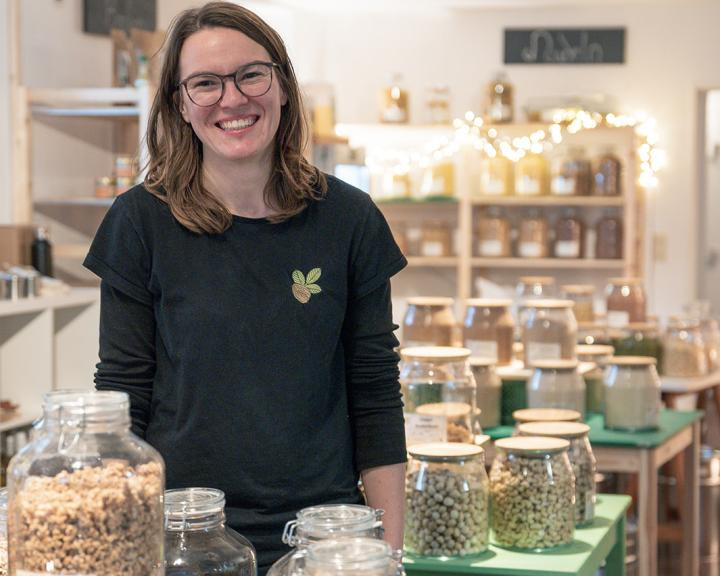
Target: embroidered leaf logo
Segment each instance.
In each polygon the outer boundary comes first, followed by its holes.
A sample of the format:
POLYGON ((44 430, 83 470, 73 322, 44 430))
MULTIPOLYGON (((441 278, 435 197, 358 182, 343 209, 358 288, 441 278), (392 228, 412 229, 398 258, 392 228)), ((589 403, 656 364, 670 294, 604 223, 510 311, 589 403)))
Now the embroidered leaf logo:
POLYGON ((294 297, 300 302, 304 304, 308 302, 313 294, 317 294, 322 292, 321 286, 315 283, 321 276, 321 268, 314 268, 308 272, 307 277, 300 271, 296 270, 292 272, 293 285, 291 289, 294 297))

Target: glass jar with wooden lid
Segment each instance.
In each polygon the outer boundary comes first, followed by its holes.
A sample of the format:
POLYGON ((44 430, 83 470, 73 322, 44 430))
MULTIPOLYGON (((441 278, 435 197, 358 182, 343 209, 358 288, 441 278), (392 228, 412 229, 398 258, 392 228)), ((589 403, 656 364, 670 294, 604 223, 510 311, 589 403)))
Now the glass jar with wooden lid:
POLYGON ((594 309, 594 298, 595 286, 586 284, 574 284, 570 285, 563 285, 560 290, 562 298, 574 301, 573 312, 578 323, 587 322, 594 322, 595 318, 594 309))
POLYGON ((669 320, 662 342, 663 352, 661 368, 663 375, 673 377, 696 377, 705 375, 709 372, 705 344, 699 320, 691 318, 684 318, 673 316, 669 320))
POLYGON ((515 291, 516 297, 519 301, 534 299, 546 299, 555 297, 555 278, 550 276, 523 276, 518 279, 515 291))
POLYGON ((545 360, 538 360, 533 363, 533 372, 527 384, 527 398, 529 408, 553 408, 575 410, 584 415, 586 407, 586 388, 584 380, 578 371, 578 360, 547 359, 545 360))
POLYGON ((574 304, 571 300, 546 299, 544 300, 527 300, 521 303, 523 309, 521 321, 522 339, 524 350, 524 361, 526 366, 531 366, 539 360, 548 359, 561 359, 570 360, 575 359, 575 350, 577 335, 577 323, 572 311, 574 304))
POLYGON ((514 183, 515 194, 519 196, 540 196, 547 195, 547 179, 548 175, 547 162, 545 156, 541 153, 527 153, 515 163, 515 185, 514 183))
POLYGON ((473 374, 476 386, 476 405, 478 413, 478 421, 479 425, 482 429, 495 427, 501 425, 501 408, 502 386, 501 380, 498 375, 495 368, 495 364, 492 359, 488 358, 471 357, 469 361, 470 367, 473 374))
POLYGON ((593 345, 597 344, 602 345, 608 345, 611 343, 607 325, 599 321, 594 322, 578 322, 578 344, 593 345))
POLYGON ((648 356, 656 358, 658 366, 662 366, 662 340, 658 324, 653 322, 641 322, 639 323, 630 323, 623 327, 609 329, 612 347, 616 356, 648 356))
POLYGON ((547 219, 541 215, 539 211, 535 210, 531 210, 520 220, 517 244, 517 255, 521 258, 543 258, 548 256, 548 247, 549 239, 547 219))
POLYGON ((479 162, 479 191, 481 195, 488 196, 504 196, 513 194, 513 161, 501 154, 497 153, 493 156, 483 155, 479 162))
POLYGON ((584 196, 590 194, 592 173, 590 162, 585 153, 584 148, 572 146, 553 156, 551 163, 551 181, 550 190, 552 195, 559 196, 584 196))
POLYGON ((427 346, 451 346, 453 342, 453 334, 456 324, 453 308, 454 300, 448 297, 409 297, 407 301, 407 306, 403 322, 403 335, 402 342, 404 347, 427 346))
POLYGON ((517 425, 530 422, 580 422, 582 419, 582 413, 576 410, 568 409, 540 408, 529 409, 530 408, 517 410, 512 413, 513 418, 517 425))
POLYGON ((569 207, 555 223, 554 257, 559 258, 582 258, 584 254, 584 224, 575 211, 569 207))
POLYGON ((605 428, 635 431, 654 429, 658 427, 661 401, 661 384, 656 368, 656 358, 635 356, 615 356, 608 361, 608 367, 605 374, 605 428))
POLYGON ((614 347, 607 345, 596 345, 577 345, 576 350, 579 362, 593 363, 594 368, 584 374, 586 389, 586 410, 590 413, 604 413, 604 371, 608 362, 614 353, 614 347))
POLYGON ((622 195, 622 162, 612 149, 608 148, 598 157, 594 163, 593 170, 593 195, 598 196, 618 196, 622 195))
POLYGON ((427 221, 422 223, 422 230, 420 244, 420 256, 431 258, 436 257, 448 257, 453 255, 453 227, 449 222, 437 221, 427 221))
POLYGON ((477 232, 478 241, 476 247, 477 255, 481 257, 507 257, 511 256, 510 222, 502 210, 497 207, 493 207, 482 213, 478 221, 477 232))
POLYGON ((466 300, 466 308, 463 326, 463 336, 464 346, 470 349, 473 357, 490 358, 499 365, 506 365, 512 363, 512 350, 514 339, 514 322, 510 310, 512 301, 503 299, 495 299, 480 298, 466 300))
POLYGON ((631 277, 620 277, 618 278, 610 278, 606 290, 607 325, 612 328, 621 328, 630 323, 646 322, 646 298, 642 279, 631 277))

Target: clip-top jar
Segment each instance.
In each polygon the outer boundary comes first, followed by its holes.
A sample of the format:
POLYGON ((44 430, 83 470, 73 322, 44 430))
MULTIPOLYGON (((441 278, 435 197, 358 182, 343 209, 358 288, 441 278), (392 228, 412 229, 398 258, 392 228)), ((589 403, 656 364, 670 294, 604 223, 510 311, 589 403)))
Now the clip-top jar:
POLYGON ((595 476, 597 469, 597 464, 588 437, 590 427, 584 423, 572 422, 533 422, 518 426, 519 436, 535 436, 560 438, 566 440, 570 443, 568 454, 575 479, 575 520, 576 526, 586 525, 592 522, 595 516, 596 488, 595 476))
POLYGON ((538 360, 533 365, 533 372, 527 386, 527 398, 529 408, 551 408, 575 410, 584 415, 586 407, 586 388, 584 380, 578 371, 578 360, 554 360, 538 360))
POLYGON ((412 297, 407 299, 407 307, 403 322, 403 347, 430 346, 451 346, 453 342, 453 333, 456 323, 453 311, 454 299, 445 297, 412 297))
POLYGON ((274 563, 267 576, 289 576, 293 570, 304 568, 308 547, 315 542, 332 539, 362 537, 381 539, 383 535, 382 520, 383 511, 360 505, 328 504, 304 508, 297 513, 296 519, 287 523, 282 538, 283 542, 294 548, 293 550, 274 563))
POLYGON ((71 574, 79 576, 94 574, 133 576, 154 576, 163 574, 163 507, 164 467, 160 455, 149 445, 130 433, 129 395, 118 392, 91 392, 69 396, 63 400, 54 416, 45 419, 43 433, 38 435, 11 460, 8 471, 10 507, 9 529, 14 568, 20 574, 71 574), (54 534, 66 534, 70 526, 73 531, 73 538, 56 538, 54 534))
POLYGON ((324 540, 311 544, 308 549, 303 568, 292 567, 290 574, 294 576, 399 576, 404 574, 399 558, 400 554, 392 551, 391 547, 385 542, 371 538, 356 537, 324 540))
POLYGON ((506 365, 512 363, 512 358, 514 338, 514 322, 510 310, 512 304, 511 300, 478 298, 466 300, 466 309, 463 327, 464 346, 470 349, 473 357, 489 358, 494 360, 498 365, 506 365))
POLYGON ((571 300, 549 300, 527 300, 522 303, 523 310, 521 319, 522 333, 522 340, 524 348, 524 361, 526 366, 532 366, 537 360, 552 359, 563 359, 570 360, 575 358, 575 349, 577 337, 577 322, 572 311, 574 304, 571 300))
POLYGON ((257 571, 256 553, 251 543, 237 532, 226 526, 225 519, 225 496, 222 491, 210 488, 185 488, 165 491, 165 576, 203 576, 210 574, 221 576, 256 576, 257 571))
POLYGON ((490 470, 491 522, 496 542, 502 546, 525 549, 539 549, 550 548, 570 543, 573 539, 575 519, 575 492, 573 472, 568 457, 569 441, 557 438, 517 436, 498 440, 495 444, 497 454, 490 470))
POLYGON ((621 328, 627 324, 646 321, 646 298, 641 278, 611 278, 606 289, 607 301, 606 307, 607 311, 607 325, 612 328, 621 328))
POLYGON ((466 444, 431 443, 412 446, 409 450, 411 458, 406 480, 405 549, 409 552, 427 556, 462 556, 484 552, 488 544, 488 481, 484 463, 484 450, 478 446, 466 444))
POLYGON ((661 400, 661 385, 656 369, 656 359, 649 357, 616 356, 609 360, 605 376, 605 427, 610 428, 633 431, 655 429, 659 424, 659 415, 661 400))

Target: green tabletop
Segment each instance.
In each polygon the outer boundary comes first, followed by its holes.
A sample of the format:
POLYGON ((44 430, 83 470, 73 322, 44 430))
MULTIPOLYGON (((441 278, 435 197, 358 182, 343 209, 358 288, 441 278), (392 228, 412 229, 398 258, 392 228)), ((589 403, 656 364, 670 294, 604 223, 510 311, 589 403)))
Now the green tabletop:
MULTIPOLYGON (((604 415, 596 414, 589 414, 585 421, 590 427, 589 437, 591 444, 600 445, 646 448, 654 448, 662 444, 689 425, 701 419, 703 414, 701 411, 684 411, 660 410, 660 426, 657 430, 642 432, 627 432, 604 429, 604 415)), ((513 432, 513 426, 500 426, 487 429, 482 431, 494 440, 510 436, 513 432)))
POLYGON ((408 576, 455 575, 475 574, 480 575, 508 575, 541 576, 563 575, 592 576, 607 557, 608 565, 624 568, 624 516, 631 500, 629 496, 619 495, 599 495, 596 507, 596 518, 591 526, 576 529, 574 541, 567 546, 540 552, 531 552, 511 550, 494 545, 492 538, 488 551, 480 555, 462 558, 429 558, 406 554, 404 564, 408 576))

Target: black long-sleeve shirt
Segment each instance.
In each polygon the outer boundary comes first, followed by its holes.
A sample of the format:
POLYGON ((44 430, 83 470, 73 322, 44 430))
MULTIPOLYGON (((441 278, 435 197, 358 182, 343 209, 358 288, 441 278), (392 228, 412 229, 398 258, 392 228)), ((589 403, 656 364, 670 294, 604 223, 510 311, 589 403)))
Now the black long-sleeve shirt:
POLYGON ((100 228, 84 265, 102 277, 100 356, 96 388, 120 390, 130 393, 133 430, 158 449, 166 461, 167 487, 210 486, 226 492, 228 523, 255 543, 263 567, 286 551, 280 541, 283 526, 302 507, 323 503, 360 501, 357 485, 359 470, 405 461, 404 436, 388 279, 406 264, 382 216, 367 195, 331 177, 326 199, 310 203, 302 213, 281 224, 235 216, 232 227, 220 235, 197 235, 184 228, 171 216, 168 206, 139 186, 117 199, 100 228))

